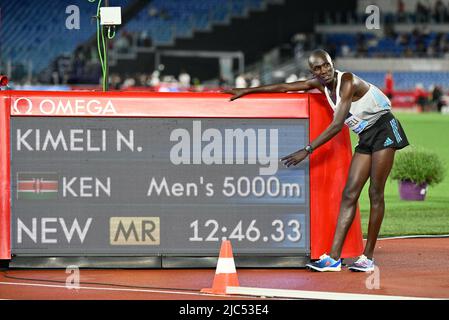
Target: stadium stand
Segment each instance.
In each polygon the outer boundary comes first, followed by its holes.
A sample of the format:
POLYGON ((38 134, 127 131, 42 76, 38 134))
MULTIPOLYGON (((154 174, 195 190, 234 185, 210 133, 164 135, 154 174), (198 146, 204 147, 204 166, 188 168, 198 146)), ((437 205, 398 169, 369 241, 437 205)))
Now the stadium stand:
MULTIPOLYGON (((110 0, 109 6, 122 6, 123 23, 117 30, 115 38, 109 42, 111 88, 157 90, 152 84, 166 82, 172 89, 182 69, 191 76, 191 83, 202 84, 201 89, 235 85, 234 80, 239 74, 249 83, 263 84, 304 78, 309 75, 305 57, 313 48, 324 48, 336 59, 336 63, 380 87, 384 86, 386 70, 392 72, 398 97, 405 92, 411 102, 413 91, 418 85, 429 91, 436 86, 449 90, 449 41, 449 0, 410 1, 364 0, 352 0, 338 3, 331 1, 305 3, 294 0, 110 0), (364 11, 371 4, 382 8, 380 18, 381 30, 369 30, 365 24, 368 14, 364 11), (222 52, 222 56, 211 58, 187 56, 189 52, 200 55, 206 52, 222 52), (245 63, 240 69, 235 60, 226 63, 227 53, 245 63), (163 56, 166 51, 184 52, 185 56, 163 56), (228 65, 229 71, 223 79, 223 65, 228 65)), ((96 11, 97 1, 80 0, 75 3, 80 12, 80 30, 71 30, 66 27, 68 1, 39 0, 39 6, 30 0, 0 2, 0 68, 13 74, 12 83, 25 84, 91 85, 97 88, 101 74, 96 44, 96 22, 92 17, 96 11)))
MULTIPOLYGON (((80 15, 80 30, 76 31, 66 28, 66 21, 67 15, 61 14, 68 9, 68 4, 63 1, 39 0, 39 6, 34 5, 35 1, 29 0, 7 1, 1 4, 2 26, 1 30, 2 60, 9 60, 13 63, 20 63, 31 67, 38 73, 59 55, 72 54, 78 46, 95 36, 95 21, 92 17, 96 11, 96 3, 92 3, 86 0, 76 2, 80 15), (36 34, 35 39, 30 39, 29 34, 36 34), (20 17, 30 17, 25 20, 20 17)), ((176 37, 190 36, 194 30, 204 30, 210 27, 211 23, 228 21, 231 16, 244 16, 248 10, 260 8, 263 2, 262 0, 232 0, 228 1, 214 0, 197 1, 193 0, 178 0, 172 1, 157 0, 153 1, 143 1, 148 3, 125 27, 127 31, 141 33, 146 32, 155 45, 171 44, 176 37)), ((130 1, 120 0, 110 1, 110 5, 126 7, 130 1)))
POLYGON ((210 29, 211 24, 229 22, 231 17, 245 16, 250 9, 260 9, 263 3, 263 0, 232 0, 228 1, 214 0, 199 1, 193 0, 177 0, 171 1, 159 0, 155 0, 150 3, 131 21, 126 26, 127 31, 138 33, 144 32, 148 32, 155 45, 162 45, 173 44, 175 38, 191 36, 195 30, 205 30, 210 29))
MULTIPOLYGON (((90 19, 95 15, 96 10, 95 5, 86 1, 78 1, 77 5, 80 11, 80 30, 78 33, 66 28, 66 8, 69 6, 64 1, 39 0, 38 7, 35 0, 22 0, 20 1, 2 1, 1 8, 2 27, 1 32, 2 56, 3 60, 11 59, 13 63, 22 63, 28 65, 31 63, 33 70, 39 71, 46 66, 57 56, 63 54, 69 54, 74 51, 77 45, 86 41, 95 34, 95 22, 90 19)), ((127 1, 121 1, 122 5, 127 1)))
MULTIPOLYGON (((429 88, 433 86, 437 83, 442 85, 445 90, 449 90, 449 72, 394 72, 395 86, 395 90, 411 90, 415 88, 417 84, 421 84, 425 88, 429 88)), ((385 71, 375 72, 371 72, 355 71, 356 74, 377 86, 383 89, 384 85, 385 71)))

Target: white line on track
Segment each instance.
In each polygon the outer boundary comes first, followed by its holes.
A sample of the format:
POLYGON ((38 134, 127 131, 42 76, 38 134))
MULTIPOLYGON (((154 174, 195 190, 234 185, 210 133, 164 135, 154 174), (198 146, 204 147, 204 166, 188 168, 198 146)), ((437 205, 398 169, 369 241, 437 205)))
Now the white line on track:
MULTIPOLYGON (((201 296, 206 297, 210 296, 221 297, 233 297, 237 298, 239 297, 249 299, 261 299, 260 297, 258 298, 255 297, 228 295, 207 294, 192 292, 184 292, 178 291, 160 290, 142 289, 120 288, 100 287, 80 286, 78 290, 86 290, 109 291, 125 292, 148 293, 171 294, 182 295, 201 296)), ((32 287, 59 288, 68 289, 65 285, 50 285, 44 284, 26 283, 4 282, 0 282, 0 285, 25 286, 32 287)))
MULTIPOLYGON (((227 287, 227 291, 228 295, 205 294, 194 292, 187 292, 163 290, 140 289, 122 288, 86 287, 80 285, 79 290, 115 291, 120 292, 153 293, 197 296, 201 296, 205 297, 209 296, 222 297, 228 297, 252 299, 266 299, 266 298, 287 300, 292 299, 307 299, 330 300, 434 300, 431 298, 426 298, 397 296, 381 295, 358 294, 331 292, 309 291, 274 289, 262 288, 240 287, 227 287)), ((65 285, 53 285, 29 283, 0 282, 0 285, 22 286, 52 288, 59 288, 68 289, 65 285)))
MULTIPOLYGON (((89 290, 106 291, 125 292, 148 293, 171 294, 180 295, 201 296, 205 297, 210 296, 228 298, 234 297, 234 298, 261 299, 271 298, 284 300, 297 299, 339 300, 426 300, 434 300, 431 298, 406 297, 398 296, 380 295, 358 294, 334 292, 307 291, 295 290, 272 289, 264 288, 236 287, 228 287, 227 290, 228 295, 206 294, 195 292, 188 292, 164 290, 138 289, 116 288, 88 287, 79 287, 79 290, 89 290)), ((0 282, 0 285, 23 286, 32 287, 68 289, 67 287, 62 285, 10 282, 0 282)))
POLYGON ((226 292, 230 294, 248 295, 270 297, 278 297, 302 299, 331 300, 435 300, 431 298, 409 297, 400 296, 382 295, 359 294, 349 293, 330 292, 312 291, 290 290, 247 287, 236 287, 228 286, 226 292))

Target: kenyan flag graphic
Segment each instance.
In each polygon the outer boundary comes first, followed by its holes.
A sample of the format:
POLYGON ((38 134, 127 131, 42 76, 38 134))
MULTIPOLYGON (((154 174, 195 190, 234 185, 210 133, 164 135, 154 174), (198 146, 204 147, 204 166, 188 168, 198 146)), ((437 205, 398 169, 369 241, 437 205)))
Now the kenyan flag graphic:
POLYGON ((17 173, 17 200, 49 200, 58 198, 58 177, 57 173, 41 173, 38 172, 34 173, 17 173))

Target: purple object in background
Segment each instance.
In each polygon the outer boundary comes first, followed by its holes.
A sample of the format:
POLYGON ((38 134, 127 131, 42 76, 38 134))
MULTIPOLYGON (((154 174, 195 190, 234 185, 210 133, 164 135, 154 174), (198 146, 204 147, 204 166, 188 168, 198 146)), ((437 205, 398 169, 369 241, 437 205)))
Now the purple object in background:
POLYGON ((409 181, 399 181, 399 188, 400 198, 403 200, 419 201, 423 201, 427 192, 427 183, 423 183, 419 185, 418 185, 413 182, 409 181))

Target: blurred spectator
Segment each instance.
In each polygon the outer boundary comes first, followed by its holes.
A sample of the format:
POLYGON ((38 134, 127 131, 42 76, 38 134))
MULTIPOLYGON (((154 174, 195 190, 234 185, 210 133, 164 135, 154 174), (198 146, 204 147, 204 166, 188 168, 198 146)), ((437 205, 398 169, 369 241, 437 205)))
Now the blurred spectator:
POLYGON ((140 32, 138 37, 137 40, 137 45, 141 47, 150 47, 152 46, 152 42, 150 36, 149 38, 148 32, 149 31, 145 30, 141 32, 140 32))
POLYGON ((441 109, 441 113, 444 114, 449 114, 449 95, 444 95, 442 99, 443 103, 443 105, 441 109))
POLYGON ((167 75, 163 77, 160 85, 158 91, 161 92, 177 92, 181 91, 179 87, 179 84, 177 80, 174 76, 168 75, 167 75))
POLYGON ((138 79, 137 84, 139 86, 144 87, 148 86, 148 76, 146 74, 142 73, 137 76, 137 81, 138 79))
POLYGON ((296 74, 291 74, 286 78, 285 82, 288 83, 290 83, 298 81, 298 76, 297 78, 296 74))
POLYGON ((57 71, 53 71, 55 72, 52 72, 52 84, 56 84, 54 85, 60 84, 60 80, 59 73, 57 71))
MULTIPOLYGON (((169 92, 174 92, 187 91, 186 88, 188 87, 181 87, 179 82, 178 81, 175 77, 170 77, 167 82, 168 82, 168 86, 169 92)), ((190 80, 189 78, 189 82, 190 84, 190 80)))
POLYGON ((365 40, 365 36, 364 34, 359 32, 356 36, 356 44, 357 56, 365 56, 367 52, 367 48, 365 40))
POLYGON ((420 28, 416 27, 412 30, 412 37, 413 37, 415 41, 415 45, 417 45, 418 42, 421 41, 422 36, 420 28))
POLYGON ((443 97, 443 92, 440 86, 436 85, 435 85, 432 91, 432 103, 435 108, 439 111, 437 112, 441 112, 441 110, 444 104, 443 97))
POLYGON ((171 18, 167 11, 163 8, 159 10, 157 7, 151 5, 148 10, 148 16, 152 18, 159 18, 165 20, 167 20, 171 18))
POLYGON ((197 78, 193 78, 193 81, 194 91, 199 92, 203 91, 204 87, 201 83, 199 79, 197 78))
POLYGON ((419 84, 416 84, 414 95, 415 99, 415 102, 418 109, 418 112, 424 112, 427 104, 428 95, 423 86, 421 83, 417 83, 419 84))
POLYGON ((116 90, 119 90, 121 87, 121 79, 119 75, 117 74, 112 74, 110 77, 110 87, 116 90))
POLYGON ((114 47, 117 51, 119 53, 127 53, 129 50, 130 45, 131 47, 131 43, 129 40, 128 33, 127 35, 126 31, 122 31, 117 39, 116 39, 114 43, 114 47))
POLYGON ((447 9, 442 1, 443 0, 437 0, 435 3, 433 13, 432 15, 435 22, 440 23, 445 21, 447 17, 447 9))
POLYGON ((178 79, 180 84, 182 88, 189 88, 190 86, 191 79, 190 75, 185 71, 187 70, 182 69, 180 74, 179 75, 178 79))
POLYGON ((394 25, 391 23, 386 23, 384 26, 384 37, 395 39, 397 36, 397 34, 394 29, 394 25))
POLYGON ((448 59, 449 59, 449 44, 446 44, 443 50, 442 54, 443 58, 448 59))
POLYGON ((394 81, 393 76, 391 71, 388 71, 385 76, 385 81, 384 79, 385 85, 385 87, 384 92, 389 99, 392 100, 394 92, 394 81))
POLYGON ((399 34, 396 40, 396 44, 402 46, 408 46, 409 44, 410 38, 409 34, 405 33, 401 33, 403 34, 399 34))
POLYGON ((158 70, 154 70, 151 76, 150 82, 150 86, 155 87, 159 85, 160 85, 160 80, 159 75, 160 77, 160 72, 158 70))
POLYGON ((429 20, 430 8, 426 5, 421 2, 421 0, 418 0, 416 6, 416 12, 417 22, 428 22, 429 20))
POLYGON ((227 80, 225 79, 221 76, 220 75, 218 82, 218 86, 221 88, 227 87, 228 85, 227 80))
POLYGON ((306 34, 302 33, 297 33, 292 37, 292 41, 294 45, 294 56, 297 62, 301 62, 302 57, 303 58, 305 50, 305 43, 307 39, 306 34))
POLYGON ((348 57, 352 56, 351 48, 349 46, 345 41, 343 44, 342 42, 341 49, 341 53, 342 57, 348 57))
POLYGON ((123 83, 122 88, 127 88, 132 87, 136 85, 136 80, 134 79, 135 78, 129 75, 126 75, 126 78, 123 83))
POLYGON ((373 37, 369 39, 366 44, 367 48, 368 51, 368 48, 374 48, 378 46, 379 41, 377 37, 373 37))
POLYGON ((443 51, 445 42, 445 34, 441 32, 439 32, 436 36, 434 40, 437 53, 438 52, 443 51))
POLYGON ((398 22, 405 22, 405 6, 403 1, 402 0, 398 0, 397 3, 397 12, 398 22))
POLYGON ((157 8, 151 5, 148 10, 148 15, 151 17, 155 17, 157 16, 159 12, 157 8))
POLYGON ((247 88, 247 83, 245 77, 242 75, 238 75, 235 80, 235 87, 238 88, 247 88))
POLYGON ((253 76, 251 80, 250 87, 257 87, 261 85, 261 84, 260 80, 258 76, 253 76))
POLYGON ((305 73, 301 72, 298 77, 298 81, 303 81, 307 80, 307 75, 305 73))
POLYGON ((436 54, 434 45, 429 45, 428 47, 427 45, 426 52, 426 56, 429 57, 435 57, 436 54))
POLYGON ((430 29, 428 25, 424 25, 420 30, 416 27, 416 32, 414 32, 416 39, 416 50, 418 54, 419 57, 425 57, 426 55, 427 47, 426 43, 426 39, 428 39, 430 34, 430 29))

